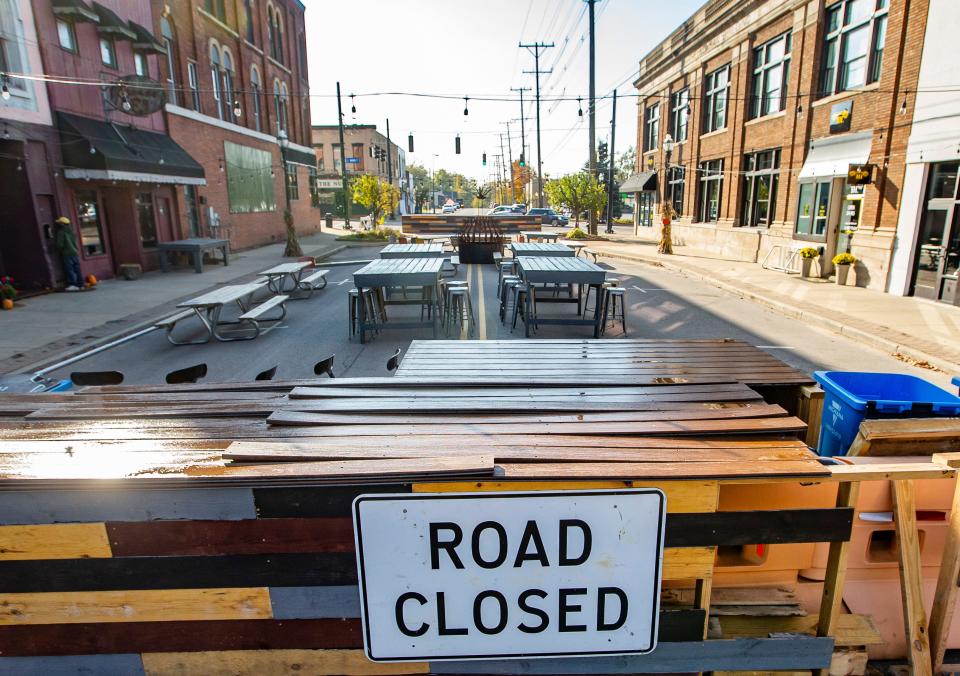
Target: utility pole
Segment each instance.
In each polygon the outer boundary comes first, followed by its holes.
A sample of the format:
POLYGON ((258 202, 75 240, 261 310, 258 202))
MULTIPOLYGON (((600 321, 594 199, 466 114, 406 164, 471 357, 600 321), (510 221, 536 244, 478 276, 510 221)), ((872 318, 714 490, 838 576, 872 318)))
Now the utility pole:
MULTIPOLYGON (((389 120, 387 117, 386 122, 386 131, 387 141, 386 158, 387 166, 388 182, 391 187, 393 186, 393 177, 391 155, 391 145, 389 120)), ((393 205, 393 201, 391 198, 390 207, 390 216, 391 220, 395 218, 394 206, 393 205)))
POLYGON ((611 132, 610 145, 608 155, 608 195, 606 224, 606 233, 614 233, 613 225, 614 171, 615 145, 616 113, 617 99, 617 92, 615 88, 612 101, 613 107, 611 126, 611 132))
POLYGON ((525 155, 526 149, 525 124, 524 100, 523 95, 524 91, 529 91, 530 88, 519 87, 521 88, 511 88, 511 91, 517 91, 520 95, 520 102, 521 112, 519 120, 521 125, 521 155, 525 161, 526 159, 525 155))
POLYGON ((339 80, 336 85, 337 93, 338 116, 339 136, 341 155, 341 165, 342 187, 344 198, 345 225, 348 230, 350 226, 351 199, 348 193, 348 182, 345 159, 345 149, 343 117, 340 88, 339 80))
MULTIPOLYGON (((592 179, 596 179, 596 148, 595 85, 595 5, 597 0, 586 0, 589 12, 589 107, 589 173, 592 179)), ((597 233, 596 213, 591 210, 589 217, 589 231, 592 235, 597 233)))
MULTIPOLYGON (((517 201, 515 187, 515 180, 512 153, 512 142, 510 136, 510 122, 506 121, 507 130, 508 156, 510 167, 510 190, 511 198, 515 202, 517 201)), ((501 145, 502 147, 502 140, 501 145)))
MULTIPOLYGON (((500 136, 501 158, 505 160, 506 156, 504 153, 503 135, 501 132, 500 136)), ((512 185, 511 183, 511 188, 509 193, 511 200, 515 201, 513 197, 512 185)), ((510 168, 511 176, 512 174, 512 165, 510 168)), ((506 175, 506 171, 504 171, 504 178, 506 175)))
MULTIPOLYGON (((552 73, 552 69, 545 71, 541 71, 539 67, 539 60, 542 50, 554 47, 554 43, 536 43, 530 44, 520 43, 520 48, 526 48, 534 55, 535 61, 535 67, 534 71, 522 71, 527 74, 535 74, 536 118, 537 134, 538 168, 538 207, 543 208, 542 150, 541 139, 540 98, 540 75, 552 73)), ((588 0, 591 4, 591 22, 592 20, 592 4, 596 0, 588 0)), ((591 56, 592 54, 592 32, 591 30, 591 56)))

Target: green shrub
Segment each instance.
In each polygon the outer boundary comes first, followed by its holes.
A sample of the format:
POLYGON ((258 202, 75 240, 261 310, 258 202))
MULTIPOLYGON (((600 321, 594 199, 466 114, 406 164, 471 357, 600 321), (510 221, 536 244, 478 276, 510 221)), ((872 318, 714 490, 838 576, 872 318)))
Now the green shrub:
POLYGON ((371 230, 355 232, 350 234, 337 237, 337 241, 388 241, 390 237, 396 237, 399 235, 398 231, 392 228, 376 228, 371 230))
POLYGON ((588 237, 587 233, 578 227, 577 227, 565 233, 564 238, 567 239, 576 240, 580 240, 587 239, 588 237))

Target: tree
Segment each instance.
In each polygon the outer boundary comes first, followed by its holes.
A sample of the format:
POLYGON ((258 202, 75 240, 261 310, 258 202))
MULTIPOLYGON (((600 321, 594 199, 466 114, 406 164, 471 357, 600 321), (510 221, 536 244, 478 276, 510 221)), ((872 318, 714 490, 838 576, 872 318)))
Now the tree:
POLYGON ((480 185, 475 188, 472 194, 474 205, 477 208, 483 207, 485 202, 490 197, 491 191, 489 186, 480 185))
POLYGON ((614 167, 615 180, 621 184, 626 181, 629 177, 635 173, 637 169, 636 164, 636 149, 631 146, 618 157, 615 162, 614 167))
POLYGON ((548 181, 544 187, 545 194, 552 207, 569 209, 574 215, 576 227, 579 227, 580 216, 584 212, 600 213, 606 203, 606 195, 595 177, 590 176, 588 172, 579 172, 548 181))
POLYGON ((283 217, 286 229, 286 246, 284 252, 284 257, 299 257, 303 255, 302 250, 299 243, 294 225, 293 214, 288 210, 284 210, 283 217))
POLYGON ((676 217, 677 213, 671 204, 668 200, 663 200, 661 207, 661 214, 662 220, 661 235, 658 244, 658 253, 669 255, 673 253, 672 246, 672 219, 676 217))
POLYGON ((363 175, 355 179, 353 186, 353 198, 355 202, 370 210, 373 223, 378 225, 382 223, 387 213, 397 208, 400 198, 400 191, 398 187, 381 180, 377 176, 363 175))
POLYGON ((417 213, 422 213, 424 206, 430 201, 430 188, 426 182, 416 184, 414 195, 415 203, 415 209, 417 213))

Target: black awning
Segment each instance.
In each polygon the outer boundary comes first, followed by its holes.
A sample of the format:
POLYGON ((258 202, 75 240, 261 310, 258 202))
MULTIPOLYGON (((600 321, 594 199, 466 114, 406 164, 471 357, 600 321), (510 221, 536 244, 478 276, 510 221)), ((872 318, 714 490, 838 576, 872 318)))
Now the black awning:
POLYGON ((99 23, 99 17, 96 12, 82 0, 52 0, 51 7, 55 16, 78 22, 86 22, 99 23))
POLYGON ((152 52, 160 54, 166 54, 166 47, 146 28, 132 21, 128 21, 128 27, 137 35, 132 45, 135 50, 146 52, 152 52))
POLYGON ((57 111, 57 121, 61 139, 65 178, 105 179, 176 184, 205 184, 203 167, 167 135, 138 128, 79 116, 57 111))
POLYGON ((292 147, 290 147, 285 150, 285 158, 287 162, 315 168, 317 163, 315 154, 312 152, 308 152, 292 147))
POLYGON ((92 6, 99 19, 97 30, 99 34, 118 39, 134 41, 137 37, 133 30, 112 10, 96 2, 92 2, 92 6))
POLYGON ((649 170, 630 176, 620 187, 620 191, 628 193, 634 192, 656 191, 658 187, 657 178, 657 172, 653 170, 649 170))

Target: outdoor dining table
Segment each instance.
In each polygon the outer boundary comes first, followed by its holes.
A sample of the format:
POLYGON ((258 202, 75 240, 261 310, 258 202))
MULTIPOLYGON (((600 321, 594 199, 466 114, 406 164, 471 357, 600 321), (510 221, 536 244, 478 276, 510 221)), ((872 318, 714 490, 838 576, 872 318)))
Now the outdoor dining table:
POLYGON ((582 249, 586 248, 587 244, 584 242, 572 241, 564 242, 563 245, 569 248, 573 251, 575 256, 579 256, 582 249))
POLYGON ((421 305, 425 304, 429 305, 428 321, 390 322, 391 329, 432 327, 435 339, 437 334, 439 287, 440 274, 445 261, 441 256, 414 258, 386 258, 372 261, 354 273, 354 284, 360 295, 358 318, 360 342, 364 344, 366 331, 380 328, 375 319, 366 317, 366 306, 362 299, 365 290, 377 291, 394 287, 421 287, 424 291, 422 297, 417 299, 392 299, 382 293, 380 302, 386 305, 421 305))
POLYGON ((225 285, 194 298, 179 303, 176 307, 193 309, 205 327, 208 334, 206 342, 215 339, 225 342, 246 339, 242 337, 232 337, 221 332, 217 328, 238 323, 234 321, 221 321, 220 316, 224 306, 236 302, 242 312, 246 312, 250 307, 253 295, 265 287, 262 281, 242 284, 232 285, 225 285))
POLYGON ((559 233, 553 233, 541 231, 522 231, 521 234, 526 240, 531 242, 536 241, 543 241, 556 242, 559 236, 559 233))
POLYGON ((302 276, 305 269, 312 266, 313 262, 304 261, 280 264, 258 274, 267 278, 269 288, 276 293, 285 293, 288 279, 292 281, 292 288, 288 291, 296 291, 299 287, 302 276))
POLYGON ((531 292, 526 294, 525 336, 529 337, 531 324, 572 325, 592 325, 594 329, 594 338, 599 338, 605 301, 603 284, 606 277, 606 270, 582 258, 574 256, 572 250, 562 245, 558 245, 569 251, 565 257, 527 256, 519 256, 520 275, 531 287, 531 292), (576 303, 578 311, 576 318, 559 317, 547 318, 534 317, 535 303, 576 303), (533 289, 533 284, 569 285, 576 288, 576 296, 572 294, 568 297, 552 296, 537 297, 533 289), (583 286, 594 287, 597 293, 597 300, 592 317, 581 316, 581 290, 583 286))
POLYGON ((390 244, 381 249, 380 254, 380 259, 413 258, 427 258, 442 257, 444 254, 442 242, 432 242, 424 244, 390 244))
POLYGON ((515 257, 573 257, 575 254, 574 250, 564 244, 556 243, 511 243, 510 247, 515 257))

